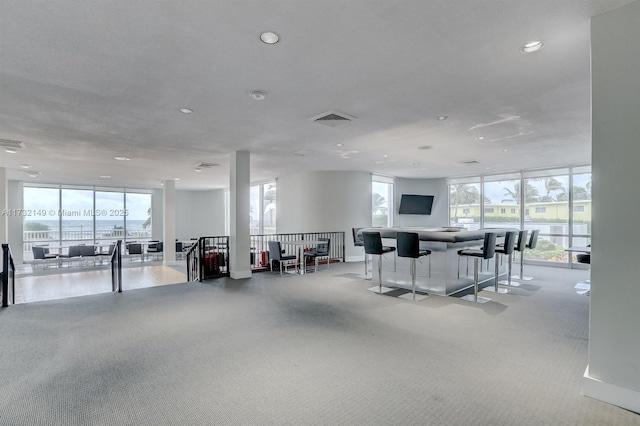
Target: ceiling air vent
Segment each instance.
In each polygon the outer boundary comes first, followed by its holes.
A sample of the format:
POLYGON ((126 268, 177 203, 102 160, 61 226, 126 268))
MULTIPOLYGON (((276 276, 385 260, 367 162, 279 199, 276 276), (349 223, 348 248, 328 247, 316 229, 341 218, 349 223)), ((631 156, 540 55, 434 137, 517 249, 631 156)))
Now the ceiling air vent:
POLYGON ((476 160, 464 160, 459 162, 462 164, 465 164, 470 165, 477 164, 480 162, 476 160))
POLYGON ((24 148, 24 143, 22 142, 10 140, 2 139, 0 139, 0 147, 10 149, 20 149, 24 148))
POLYGON ((314 154, 314 151, 305 149, 301 150, 300 150, 293 152, 294 155, 301 156, 308 156, 314 154))
POLYGON ((203 169, 215 167, 219 166, 219 164, 215 163, 200 162, 194 167, 198 168, 203 169))
POLYGON ((311 118, 310 120, 316 123, 325 125, 331 127, 335 127, 353 120, 356 118, 345 114, 332 110, 311 118))

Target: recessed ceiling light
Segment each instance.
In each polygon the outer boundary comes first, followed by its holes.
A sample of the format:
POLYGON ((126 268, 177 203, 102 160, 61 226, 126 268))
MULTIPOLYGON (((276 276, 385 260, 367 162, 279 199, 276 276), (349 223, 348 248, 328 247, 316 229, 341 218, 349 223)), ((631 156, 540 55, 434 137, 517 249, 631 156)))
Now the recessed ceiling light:
POLYGON ((203 170, 200 168, 195 168, 194 171, 196 172, 200 172, 203 170))
POLYGON ((344 144, 340 143, 336 143, 335 146, 340 147, 344 146, 344 144))
POLYGON ((31 172, 27 172, 27 175, 31 177, 36 177, 40 175, 40 172, 36 172, 35 171, 31 172))
POLYGON ((479 136, 475 138, 480 141, 485 139, 485 137, 483 136, 479 136))
POLYGON ((426 145, 424 146, 422 146, 418 147, 418 150, 428 150, 433 148, 432 146, 426 145))
POLYGON ((129 161, 130 159, 130 158, 122 156, 118 156, 114 157, 115 160, 122 161, 129 161))
POLYGON ((250 93, 250 96, 255 100, 264 100, 266 96, 264 92, 258 91, 254 91, 250 93))
POLYGON ((5 151, 8 153, 13 154, 17 153, 17 151, 13 149, 6 149, 5 151))
POLYGON ((384 158, 388 158, 388 155, 386 154, 383 155, 384 158))
POLYGON ((24 169, 28 169, 32 167, 31 166, 27 164, 22 164, 20 167, 24 169))
POLYGON ((193 112, 193 110, 188 108, 180 108, 179 111, 185 114, 189 114, 193 112))
POLYGON ((179 181, 181 179, 177 177, 173 179, 176 181, 179 181))
POLYGON ((101 175, 100 178, 105 179, 109 179, 112 177, 108 175, 101 175))
POLYGON ((521 52, 526 53, 531 53, 540 50, 544 45, 545 44, 541 41, 534 41, 527 43, 520 48, 521 52))
POLYGON ((160 181, 160 185, 163 186, 164 185, 164 181, 160 181))
POLYGON ((276 33, 272 32, 264 32, 260 35, 260 39, 265 43, 268 44, 274 44, 278 42, 279 41, 279 37, 276 33))
POLYGON ((448 117, 444 115, 439 115, 441 116, 437 116, 436 119, 439 121, 443 121, 447 119, 448 117))
POLYGON ((503 149, 502 152, 507 152, 510 150, 508 149, 503 149))

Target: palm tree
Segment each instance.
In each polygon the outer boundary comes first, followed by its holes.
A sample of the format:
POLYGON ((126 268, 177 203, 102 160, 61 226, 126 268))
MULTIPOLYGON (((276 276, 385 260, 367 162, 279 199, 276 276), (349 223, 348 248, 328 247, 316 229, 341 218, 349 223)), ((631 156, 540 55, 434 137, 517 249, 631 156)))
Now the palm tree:
POLYGON ((381 208, 385 207, 386 209, 387 205, 386 206, 387 202, 385 198, 381 195, 378 193, 374 193, 372 196, 372 209, 374 213, 374 214, 378 214, 381 209, 381 208))
POLYGON ((269 226, 274 227, 273 220, 273 213, 276 208, 276 190, 274 185, 269 185, 267 190, 265 191, 263 196, 264 208, 264 213, 269 213, 269 226))
POLYGON ((151 213, 152 215, 151 208, 150 206, 147 211, 148 217, 142 225, 143 229, 147 229, 151 224, 152 222, 152 218, 151 213))
POLYGON ((450 201, 454 206, 454 221, 457 222, 458 214, 458 206, 461 204, 470 204, 479 203, 480 199, 480 195, 477 187, 464 184, 458 184, 456 185, 451 185, 450 201))
POLYGON ((556 200, 560 201, 559 198, 562 194, 566 194, 566 190, 560 181, 552 177, 544 178, 544 182, 546 194, 546 196, 541 198, 540 201, 556 201, 556 200), (559 192, 555 199, 551 194, 551 192, 559 192))
POLYGON ((592 182, 588 181, 585 187, 578 186, 574 186, 573 191, 574 199, 577 200, 591 200, 591 183, 592 182))
MULTIPOLYGON (((503 188, 505 191, 505 196, 509 196, 511 198, 503 199, 502 202, 508 201, 507 202, 513 201, 517 204, 521 204, 521 193, 520 182, 514 183, 514 190, 510 190, 509 188, 503 188)), ((530 182, 525 181, 524 192, 525 199, 525 203, 539 202, 539 194, 537 189, 529 183, 530 182)))

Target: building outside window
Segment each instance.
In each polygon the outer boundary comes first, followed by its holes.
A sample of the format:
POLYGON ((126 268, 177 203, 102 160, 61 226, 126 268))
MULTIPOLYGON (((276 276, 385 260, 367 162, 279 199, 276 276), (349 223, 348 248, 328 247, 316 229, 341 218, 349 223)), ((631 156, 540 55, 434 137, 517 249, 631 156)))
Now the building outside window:
POLYGON ((479 229, 481 220, 481 205, 480 201, 481 197, 480 192, 481 187, 478 178, 467 179, 457 179, 449 184, 449 209, 450 223, 452 226, 463 227, 469 230, 479 229))
POLYGON ((571 245, 584 247, 590 243, 591 223, 591 166, 579 166, 562 168, 524 171, 505 175, 494 175, 449 179, 449 204, 450 224, 458 226, 462 225, 469 229, 478 229, 482 227, 504 227, 530 230, 537 229, 541 232, 536 249, 524 252, 528 261, 551 262, 572 265, 576 261, 564 250, 571 245), (464 195, 476 204, 460 202, 464 195), (498 207, 505 204, 512 204, 510 208, 498 207))
POLYGON ((498 206, 511 206, 518 205, 521 192, 519 176, 512 174, 489 176, 484 179, 483 188, 483 194, 486 214, 487 204, 492 210, 490 215, 485 215, 483 223, 485 227, 520 228, 520 218, 519 209, 503 207, 499 208, 500 213, 492 214, 497 211, 498 206), (515 213, 511 213, 514 209, 515 213))

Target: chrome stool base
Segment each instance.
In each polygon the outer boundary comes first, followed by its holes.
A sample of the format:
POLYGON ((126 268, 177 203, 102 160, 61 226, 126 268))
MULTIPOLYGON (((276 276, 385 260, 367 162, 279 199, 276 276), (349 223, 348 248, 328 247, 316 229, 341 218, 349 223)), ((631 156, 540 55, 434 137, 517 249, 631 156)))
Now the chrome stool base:
POLYGON ((382 294, 395 290, 394 288, 391 288, 383 286, 382 287, 378 286, 373 286, 375 287, 368 288, 368 290, 378 294, 382 294))
POLYGON ((483 289, 483 291, 486 291, 501 294, 506 294, 510 292, 510 290, 508 289, 498 288, 497 292, 496 289, 492 286, 488 286, 483 289))
POLYGON ((464 296, 460 299, 467 301, 482 304, 489 302, 492 299, 483 297, 477 296, 477 298, 472 294, 464 296))
POLYGON ((414 294, 412 292, 408 292, 410 293, 403 294, 397 297, 407 300, 414 301, 420 301, 428 298, 430 296, 419 294, 415 294, 415 298, 414 299, 414 294))

